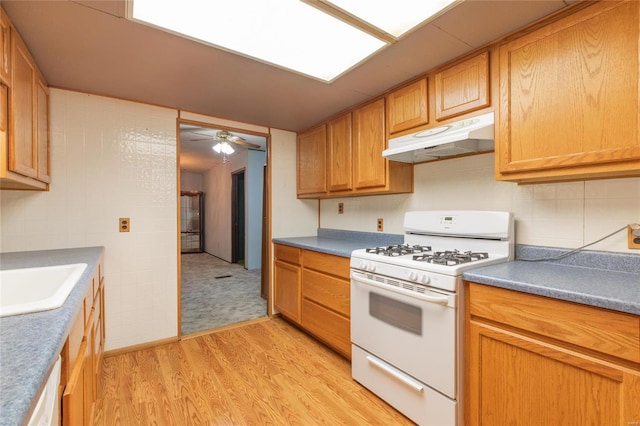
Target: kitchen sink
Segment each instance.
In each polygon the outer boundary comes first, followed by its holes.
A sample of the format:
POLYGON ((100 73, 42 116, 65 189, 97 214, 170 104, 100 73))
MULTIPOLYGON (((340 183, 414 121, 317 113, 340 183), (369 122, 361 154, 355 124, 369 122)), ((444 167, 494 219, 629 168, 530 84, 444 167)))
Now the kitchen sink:
POLYGON ((58 308, 62 306, 87 267, 85 263, 6 270, 0 271, 0 317, 37 312, 58 308))

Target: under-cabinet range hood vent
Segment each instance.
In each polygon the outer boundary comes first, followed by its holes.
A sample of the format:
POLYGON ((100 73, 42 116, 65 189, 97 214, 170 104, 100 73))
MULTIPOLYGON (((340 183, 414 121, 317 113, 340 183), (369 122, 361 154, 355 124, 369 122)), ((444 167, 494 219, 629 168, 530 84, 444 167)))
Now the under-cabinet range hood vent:
POLYGON ((409 163, 416 163, 465 154, 494 150, 494 112, 483 115, 395 138, 389 139, 389 148, 383 151, 383 156, 390 160, 409 163))

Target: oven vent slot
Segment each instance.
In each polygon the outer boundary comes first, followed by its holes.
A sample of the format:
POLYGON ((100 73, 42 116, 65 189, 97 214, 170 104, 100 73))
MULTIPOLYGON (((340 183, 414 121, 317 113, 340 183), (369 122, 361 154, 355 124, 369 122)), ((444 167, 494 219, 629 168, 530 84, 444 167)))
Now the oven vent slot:
POLYGON ((380 282, 386 283, 387 285, 391 285, 400 288, 421 294, 426 294, 426 289, 424 286, 412 284, 411 283, 403 282, 388 278, 383 278, 379 276, 375 276, 375 279, 380 282))

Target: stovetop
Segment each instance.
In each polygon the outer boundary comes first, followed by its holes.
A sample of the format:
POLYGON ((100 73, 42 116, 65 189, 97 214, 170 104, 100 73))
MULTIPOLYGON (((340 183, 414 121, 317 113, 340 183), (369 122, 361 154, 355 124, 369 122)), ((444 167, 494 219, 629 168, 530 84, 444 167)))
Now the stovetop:
POLYGON ((448 250, 434 251, 431 246, 421 245, 398 244, 380 247, 365 248, 366 253, 392 257, 412 255, 412 260, 419 262, 450 266, 477 261, 490 258, 488 252, 463 251, 456 249, 448 250))
POLYGON ((367 275, 383 275, 390 278, 439 288, 456 292, 461 280, 462 272, 474 268, 507 261, 513 258, 514 233, 513 228, 513 215, 508 212, 474 211, 422 211, 405 213, 404 227, 405 231, 404 243, 399 245, 353 250, 351 257, 351 268, 367 275))

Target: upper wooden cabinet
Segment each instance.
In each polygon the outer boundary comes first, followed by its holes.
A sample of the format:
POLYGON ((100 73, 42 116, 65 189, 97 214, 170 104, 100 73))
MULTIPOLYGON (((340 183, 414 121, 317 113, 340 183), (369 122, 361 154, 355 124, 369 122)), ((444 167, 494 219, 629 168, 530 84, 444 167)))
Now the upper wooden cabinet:
POLYGON ((10 60, 11 56, 11 47, 10 40, 11 26, 9 20, 4 11, 4 9, 0 8, 0 82, 10 86, 11 82, 11 64, 10 60))
POLYGON ((352 143, 352 113, 347 113, 328 122, 327 127, 328 163, 328 192, 345 191, 353 190, 352 143))
POLYGON ((428 123, 428 92, 427 79, 423 78, 413 83, 393 91, 387 95, 387 123, 391 134, 410 129, 428 123))
POLYGON ((327 188, 326 169, 326 153, 327 149, 326 134, 326 124, 323 124, 298 135, 297 140, 297 192, 298 196, 311 196, 307 198, 314 198, 315 195, 322 195, 326 193, 327 188))
POLYGON ((385 98, 380 98, 335 118, 326 123, 298 135, 298 151, 297 174, 298 198, 322 198, 395 193, 407 193, 413 191, 413 168, 411 164, 391 162, 382 157, 382 151, 387 147, 387 135, 385 127, 385 98))
POLYGON ((640 3, 635 1, 619 2, 587 2, 576 12, 499 46, 500 92, 499 113, 496 128, 496 179, 523 182, 557 181, 609 177, 640 176, 639 103, 639 47, 640 3))
POLYGON ((443 70, 435 74, 435 119, 440 121, 487 107, 490 103, 489 53, 487 51, 443 70))
POLYGON ((441 122, 482 109, 491 108, 491 79, 489 61, 489 48, 461 61, 437 69, 426 76, 407 85, 394 90, 387 95, 387 122, 389 134, 394 137, 414 131, 440 126, 441 122), (432 117, 428 117, 432 109, 432 117))
POLYGON ((354 156, 354 173, 356 189, 366 189, 386 186, 387 178, 387 161, 382 155, 382 151, 386 148, 387 142, 385 128, 385 104, 383 98, 358 109, 353 112, 353 134, 354 156))
POLYGON ((49 90, 46 84, 41 78, 36 81, 36 116, 35 120, 37 153, 37 179, 42 182, 50 183, 50 141, 49 118, 49 90))
POLYGON ((14 28, 10 25, 10 83, 7 90, 7 100, 1 111, 3 116, 0 120, 6 120, 6 126, 0 127, 0 189, 8 189, 46 190, 50 181, 49 163, 49 146, 50 142, 49 125, 49 91, 46 83, 24 43, 14 28))

